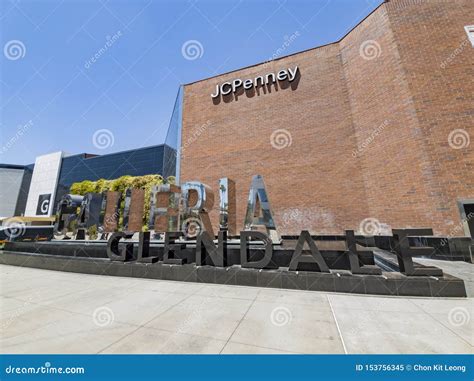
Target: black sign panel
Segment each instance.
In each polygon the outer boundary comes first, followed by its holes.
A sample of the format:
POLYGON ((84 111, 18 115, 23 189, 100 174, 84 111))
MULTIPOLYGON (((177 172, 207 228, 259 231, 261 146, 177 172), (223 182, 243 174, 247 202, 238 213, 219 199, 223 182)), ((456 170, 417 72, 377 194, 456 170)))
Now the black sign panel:
POLYGON ((49 210, 50 208, 50 204, 51 194, 40 194, 39 197, 37 206, 36 215, 48 215, 49 210))

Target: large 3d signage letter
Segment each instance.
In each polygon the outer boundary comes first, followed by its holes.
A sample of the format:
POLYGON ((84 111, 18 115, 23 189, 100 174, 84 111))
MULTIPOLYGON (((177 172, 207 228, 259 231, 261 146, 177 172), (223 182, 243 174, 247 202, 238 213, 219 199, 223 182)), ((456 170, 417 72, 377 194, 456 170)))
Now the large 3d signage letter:
POLYGON ((81 205, 79 216, 79 227, 83 228, 87 228, 93 225, 99 226, 100 220, 100 214, 102 202, 103 195, 100 193, 87 193, 83 198, 81 205))
POLYGON ((151 190, 150 201, 150 207, 149 226, 150 230, 155 230, 155 232, 165 232, 170 231, 174 232, 179 231, 179 207, 181 191, 181 187, 170 184, 166 184, 164 185, 153 186, 151 190))
POLYGON ((237 234, 236 225, 236 203, 235 182, 228 178, 221 178, 219 181, 219 230, 227 232, 231 237, 237 234))
POLYGON ((128 239, 132 238, 133 234, 129 234, 124 232, 116 232, 112 234, 107 243, 107 254, 109 258, 113 261, 120 261, 124 262, 132 259, 133 255, 133 243, 129 242, 130 243, 125 243, 125 246, 119 248, 119 241, 123 238, 128 239))
POLYGON ((121 199, 121 193, 117 191, 107 191, 102 195, 104 196, 102 201, 101 210, 101 214, 100 221, 99 230, 102 234, 102 238, 106 238, 108 234, 117 231, 118 227, 120 209, 121 199))
POLYGON ((211 261, 213 266, 223 267, 225 266, 225 262, 227 250, 227 233, 224 231, 219 231, 218 236, 218 245, 216 246, 208 232, 204 231, 198 236, 196 247, 196 265, 200 266, 205 265, 210 265, 211 261))
POLYGON ((261 269, 266 268, 277 268, 276 264, 272 264, 272 256, 273 250, 272 243, 268 236, 262 232, 254 231, 242 231, 240 235, 240 254, 241 266, 245 268, 246 267, 261 269), (253 252, 249 246, 248 240, 251 238, 262 241, 264 245, 263 257, 259 259, 254 259, 254 257, 261 253, 255 250, 253 252))
POLYGON ((186 262, 186 258, 181 258, 181 251, 187 246, 183 243, 177 242, 177 240, 183 236, 183 232, 165 232, 164 252, 163 261, 166 264, 181 265, 186 262))
POLYGON ((266 190, 262 175, 255 175, 252 180, 248 200, 247 209, 245 217, 244 226, 245 230, 264 230, 269 235, 272 242, 276 243, 280 241, 277 231, 266 190))
POLYGON ((353 274, 362 274, 381 275, 382 273, 381 269, 377 266, 373 265, 367 265, 361 266, 358 254, 356 238, 353 230, 345 230, 346 244, 346 252, 348 256, 350 269, 353 274))
POLYGON ((140 188, 130 188, 126 190, 125 196, 125 200, 123 212, 123 230, 129 232, 137 232, 141 231, 142 227, 142 223, 144 211, 145 190, 140 188))
POLYGON ((399 265, 399 271, 408 276, 443 276, 443 272, 442 269, 432 266, 419 266, 415 267, 413 262, 412 257, 417 256, 426 256, 428 257, 436 250, 432 247, 412 247, 409 241, 411 236, 428 236, 433 235, 433 229, 393 229, 392 231, 395 243, 395 250, 399 265))
POLYGON ((56 239, 69 239, 73 238, 76 233, 77 225, 76 223, 78 218, 77 210, 81 205, 83 200, 83 196, 67 194, 61 198, 57 205, 56 218, 54 229, 54 235, 56 239))
POLYGON ((293 255, 288 269, 294 271, 299 270, 299 265, 302 263, 310 263, 317 264, 320 272, 324 272, 329 273, 329 269, 325 261, 316 245, 308 231, 302 231, 298 239, 297 245, 293 255), (303 254, 304 243, 308 243, 310 254, 303 254))
POLYGON ((183 208, 181 231, 183 231, 186 238, 194 238, 198 236, 201 231, 206 231, 214 238, 214 234, 208 212, 211 212, 214 202, 214 195, 210 187, 202 183, 193 181, 182 184, 182 202, 183 208))

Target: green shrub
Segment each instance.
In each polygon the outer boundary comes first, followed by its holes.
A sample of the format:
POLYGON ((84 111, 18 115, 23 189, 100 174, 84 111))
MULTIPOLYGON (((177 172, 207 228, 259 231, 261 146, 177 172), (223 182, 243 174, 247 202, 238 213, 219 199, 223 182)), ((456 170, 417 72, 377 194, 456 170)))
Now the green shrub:
POLYGON ((88 235, 90 240, 94 240, 98 238, 98 230, 96 225, 93 225, 88 228, 88 235))

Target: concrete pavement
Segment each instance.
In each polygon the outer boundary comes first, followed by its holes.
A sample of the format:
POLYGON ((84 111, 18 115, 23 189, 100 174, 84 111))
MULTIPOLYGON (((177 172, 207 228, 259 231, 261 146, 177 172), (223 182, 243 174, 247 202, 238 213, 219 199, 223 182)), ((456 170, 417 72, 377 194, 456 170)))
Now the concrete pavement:
POLYGON ((342 294, 151 280, 79 274, 0 265, 0 353, 473 353, 474 337, 473 299, 447 299, 362 296, 342 294))
POLYGON ((424 265, 440 267, 444 272, 464 280, 465 285, 466 289, 466 293, 468 297, 474 297, 474 264, 469 263, 460 261, 450 261, 438 260, 423 258, 416 258, 416 262, 418 262, 424 265))

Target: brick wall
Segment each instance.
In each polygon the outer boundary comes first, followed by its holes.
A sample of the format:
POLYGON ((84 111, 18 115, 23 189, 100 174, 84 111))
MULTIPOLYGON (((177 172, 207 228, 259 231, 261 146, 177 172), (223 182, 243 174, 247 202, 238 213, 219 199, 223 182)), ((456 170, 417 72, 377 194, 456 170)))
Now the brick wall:
POLYGON ((357 153, 364 178, 368 205, 366 216, 393 227, 426 226, 435 206, 427 203, 429 193, 419 163, 423 161, 424 149, 420 149, 420 144, 417 134, 419 125, 406 77, 388 15, 385 7, 381 7, 341 41, 340 45, 351 105, 352 118, 358 147, 357 153))
MULTIPOLYGON (((472 128, 472 84, 466 84, 468 78, 472 78, 472 46, 465 47, 462 58, 439 74, 440 57, 445 57, 459 43, 467 17, 458 18, 462 8, 473 7, 469 2, 413 1, 394 1, 382 5, 339 42, 194 83, 185 86, 183 111, 181 181, 198 180, 210 185, 217 193, 217 182, 220 177, 231 177, 236 183, 238 228, 242 228, 251 176, 255 174, 263 174, 279 233, 296 234, 307 228, 313 233, 339 233, 348 228, 357 229, 364 218, 374 218, 393 227, 433 226, 437 233, 448 233, 451 225, 459 222, 455 198, 474 198, 472 174, 472 147, 462 150, 450 149, 446 136, 452 128, 472 128), (218 84, 238 78, 246 79, 289 68, 299 65, 301 75, 297 87, 271 87, 267 92, 243 93, 228 101, 215 104, 210 95, 218 84), (278 140, 270 140, 279 131, 292 143, 279 150, 278 140), (432 22, 441 30, 431 35, 429 31, 419 32, 432 22), (440 13, 448 14, 450 22, 437 22, 440 13), (420 84, 421 78, 428 78, 438 86, 420 84), (445 79, 441 84, 433 80, 433 72, 445 79), (449 39, 442 49, 439 40, 449 39), (429 56, 430 63, 425 62, 422 56, 429 56)), ((217 210, 210 215, 217 228, 217 210)))
MULTIPOLYGON (((387 9, 410 91, 418 122, 417 136, 425 156, 420 164, 423 172, 423 181, 429 190, 427 202, 434 206, 428 219, 437 231, 451 232, 456 231, 460 221, 457 201, 461 199, 474 199, 474 127, 474 49, 467 38, 464 26, 474 24, 474 2, 470 0, 434 0, 419 2, 421 1, 408 1, 387 3, 387 9), (451 140, 456 147, 455 135, 461 136, 457 129, 465 130, 471 139, 470 145, 464 148, 454 149, 448 142, 450 133, 453 133, 451 140)), ((457 140, 458 146, 462 146, 462 140, 457 140)))

